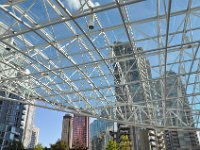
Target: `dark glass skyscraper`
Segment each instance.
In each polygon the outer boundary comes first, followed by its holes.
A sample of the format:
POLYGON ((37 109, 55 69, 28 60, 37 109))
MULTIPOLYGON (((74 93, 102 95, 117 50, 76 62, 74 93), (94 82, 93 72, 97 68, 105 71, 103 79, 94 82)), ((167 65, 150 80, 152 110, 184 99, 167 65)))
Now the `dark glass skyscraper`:
MULTIPOLYGON (((172 71, 167 71, 166 74, 167 75, 166 80, 166 108, 168 109, 172 109, 179 110, 179 112, 169 114, 166 120, 166 124, 170 125, 171 126, 182 126, 184 123, 186 128, 188 123, 193 123, 193 118, 190 118, 191 114, 191 109, 188 104, 189 104, 189 102, 186 96, 186 92, 180 77, 178 77, 176 73, 172 71)), ((166 149, 174 150, 181 149, 190 149, 195 150, 195 148, 199 145, 196 133, 197 132, 187 131, 169 130, 164 131, 166 149)), ((156 86, 155 86, 157 93, 157 99, 160 100, 164 97, 163 92, 162 83, 161 79, 156 81, 156 86)), ((158 104, 160 108, 162 105, 161 100, 158 104)))
POLYGON ((105 149, 108 142, 111 137, 110 135, 110 131, 113 131, 114 126, 114 122, 105 120, 94 120, 90 125, 90 141, 91 145, 90 149, 93 150, 100 150, 105 149))
MULTIPOLYGON (((118 107, 117 115, 117 119, 124 119, 122 118, 128 119, 132 121, 135 119, 140 119, 144 121, 145 117, 142 113, 137 116, 141 118, 135 118, 131 117, 133 112, 132 113, 131 106, 128 104, 132 103, 142 105, 146 104, 145 101, 150 101, 151 99, 151 93, 149 87, 150 89, 150 84, 146 82, 141 83, 136 81, 152 78, 151 77, 150 69, 148 69, 148 61, 142 57, 136 57, 135 52, 140 52, 144 51, 140 48, 136 49, 138 50, 133 50, 128 43, 116 42, 113 49, 114 53, 115 56, 118 57, 118 61, 113 64, 114 71, 115 77, 115 88, 116 98, 118 102, 121 102, 125 104, 125 105, 118 107)), ((140 142, 141 144, 143 139, 139 138, 140 133, 140 129, 132 126, 122 125, 124 124, 118 124, 118 133, 121 134, 128 134, 130 139, 133 141, 134 145, 134 149, 136 150, 140 149, 140 142)))
MULTIPOLYGON (((132 50, 129 44, 126 43, 116 42, 113 49, 116 57, 118 57, 118 61, 113 64, 115 77, 115 87, 116 97, 117 101, 126 104, 119 107, 117 113, 117 119, 132 119, 130 117, 132 113, 131 108, 129 104, 132 103, 139 105, 144 105, 148 108, 148 104, 152 105, 159 108, 163 107, 162 103, 163 95, 163 87, 160 79, 155 81, 155 83, 149 83, 147 79, 151 79, 151 74, 150 70, 149 63, 145 58, 140 55, 135 56, 135 53, 141 53, 143 49, 132 50), (153 87, 157 92, 153 93, 153 87), (136 82, 140 80, 144 82, 136 82)), ((138 128, 125 125, 121 124, 118 124, 118 129, 119 134, 129 134, 130 139, 134 141, 134 148, 137 150, 141 149, 143 147, 147 147, 144 149, 167 149, 174 150, 178 148, 195 148, 198 144, 197 140, 196 133, 187 131, 188 132, 178 131, 159 131, 151 129, 142 130, 138 128), (148 142, 142 141, 142 139, 149 140, 148 142), (146 146, 143 144, 146 143, 146 146)), ((166 123, 171 126, 181 126, 180 121, 181 120, 187 124, 188 122, 192 123, 192 118, 189 118, 190 114, 190 108, 188 104, 188 100, 185 96, 185 90, 181 82, 181 79, 177 77, 174 71, 167 72, 166 84, 166 88, 167 98, 165 106, 168 109, 177 109, 184 110, 179 114, 180 120, 177 119, 175 115, 172 115, 166 119, 166 123), (177 97, 185 97, 178 102, 177 97), (176 99, 172 98, 176 96, 176 99)), ((138 118, 134 119, 148 120, 145 115, 139 113, 138 118)), ((157 116, 159 119, 159 114, 163 112, 157 112, 157 116)), ((151 116, 151 112, 149 112, 148 116, 151 116)))

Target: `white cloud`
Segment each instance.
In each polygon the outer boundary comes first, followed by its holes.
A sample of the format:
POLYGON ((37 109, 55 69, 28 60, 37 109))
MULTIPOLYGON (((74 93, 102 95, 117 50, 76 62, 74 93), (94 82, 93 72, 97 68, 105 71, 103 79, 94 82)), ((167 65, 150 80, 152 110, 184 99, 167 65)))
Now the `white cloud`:
POLYGON ((72 9, 76 9, 76 10, 80 8, 80 4, 79 0, 67 0, 67 2, 68 6, 72 9))
POLYGON ((98 2, 95 2, 95 3, 90 0, 89 0, 88 4, 90 5, 88 6, 95 7, 96 7, 100 5, 98 2))
MULTIPOLYGON (((80 1, 83 5, 85 2, 85 0, 67 0, 67 2, 68 6, 72 9, 78 10, 81 6, 80 1)), ((88 1, 89 6, 94 7, 101 5, 97 2, 94 2, 91 0, 88 1)), ((84 9, 88 9, 88 5, 86 3, 83 8, 84 9)))

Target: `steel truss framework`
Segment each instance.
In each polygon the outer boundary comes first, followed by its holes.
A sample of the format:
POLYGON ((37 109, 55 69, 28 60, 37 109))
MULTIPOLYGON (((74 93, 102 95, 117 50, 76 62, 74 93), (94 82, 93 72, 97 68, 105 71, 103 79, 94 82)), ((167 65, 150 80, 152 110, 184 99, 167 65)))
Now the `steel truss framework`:
MULTIPOLYGON (((14 93, 21 96, 20 102, 41 107, 63 111, 83 114, 88 116, 116 121, 141 127, 186 130, 199 130, 200 100, 199 101, 200 89, 199 82, 200 64, 200 54, 199 50, 200 40, 199 36, 200 32, 200 0, 186 0, 182 1, 174 0, 150 0, 146 1, 140 0, 100 0, 95 2, 90 0, 76 0, 72 1, 64 0, 4 0, 0 2, 0 20, 1 32, 0 41, 1 46, 0 65, 1 69, 0 78, 0 86, 1 90, 14 93), (115 42, 128 43, 132 50, 132 53, 116 56, 114 52, 115 42), (136 70, 129 66, 124 72, 120 63, 134 60, 131 66, 137 64, 136 70), (129 72, 139 72, 140 78, 132 80, 127 80, 129 72), (121 82, 116 82, 116 72, 114 71, 117 66, 121 82), (136 97, 142 91, 144 100, 135 101, 136 97), (130 92, 130 89, 135 85, 139 86, 130 92), (94 29, 88 29, 90 24, 94 25, 94 29), (116 92, 116 87, 122 91, 116 92), (136 48, 142 48, 141 52, 136 48), (151 73, 146 73, 149 69, 151 73), (37 99, 37 103, 33 102, 37 99)), ((0 96, 5 100, 16 100, 9 98, 0 96)))

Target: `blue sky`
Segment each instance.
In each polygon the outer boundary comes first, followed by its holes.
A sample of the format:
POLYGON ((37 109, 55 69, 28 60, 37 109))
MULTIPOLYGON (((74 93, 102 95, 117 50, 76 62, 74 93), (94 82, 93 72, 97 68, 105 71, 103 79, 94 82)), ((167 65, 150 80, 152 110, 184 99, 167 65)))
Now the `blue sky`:
POLYGON ((64 113, 62 112, 56 111, 40 108, 36 108, 35 119, 35 126, 39 128, 40 129, 39 136, 39 143, 40 143, 45 146, 49 147, 50 142, 52 144, 56 142, 59 138, 61 138, 62 120, 63 115, 64 117, 64 113))

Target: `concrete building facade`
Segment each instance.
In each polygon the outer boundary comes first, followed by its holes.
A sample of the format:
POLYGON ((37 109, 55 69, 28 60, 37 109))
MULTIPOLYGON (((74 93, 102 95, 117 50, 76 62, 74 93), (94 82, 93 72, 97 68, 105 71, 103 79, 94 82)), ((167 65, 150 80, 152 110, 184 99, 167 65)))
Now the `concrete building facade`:
POLYGON ((64 116, 63 115, 62 130, 61 140, 63 141, 70 147, 72 147, 72 136, 73 126, 73 122, 72 118, 73 119, 71 115, 67 114, 64 116))

